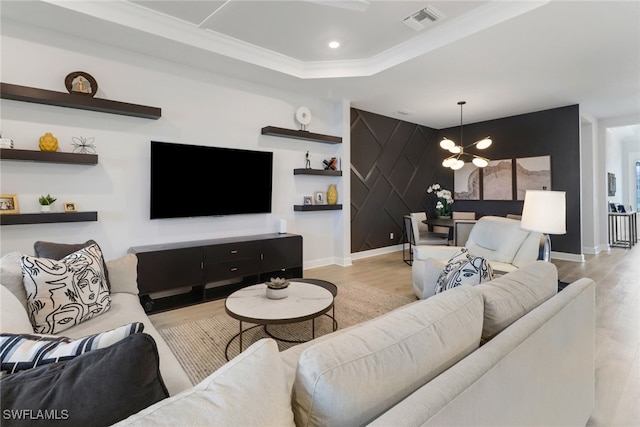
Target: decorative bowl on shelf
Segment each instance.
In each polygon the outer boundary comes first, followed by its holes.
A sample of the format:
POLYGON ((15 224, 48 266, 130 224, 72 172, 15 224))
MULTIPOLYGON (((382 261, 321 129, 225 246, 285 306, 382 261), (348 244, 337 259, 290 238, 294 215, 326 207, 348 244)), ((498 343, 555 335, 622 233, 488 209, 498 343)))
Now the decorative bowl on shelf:
POLYGON ((265 282, 266 286, 266 294, 267 298, 272 299, 282 299, 288 297, 288 292, 289 280, 282 278, 271 278, 269 281, 265 282))

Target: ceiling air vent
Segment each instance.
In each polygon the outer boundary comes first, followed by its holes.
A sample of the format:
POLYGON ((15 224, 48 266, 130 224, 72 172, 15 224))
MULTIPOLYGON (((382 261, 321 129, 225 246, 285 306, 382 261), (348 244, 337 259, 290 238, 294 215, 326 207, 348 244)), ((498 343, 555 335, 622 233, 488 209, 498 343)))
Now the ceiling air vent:
POLYGON ((429 24, 438 21, 445 17, 443 13, 431 6, 427 6, 412 14, 403 20, 405 24, 416 31, 420 31, 425 28, 429 24))

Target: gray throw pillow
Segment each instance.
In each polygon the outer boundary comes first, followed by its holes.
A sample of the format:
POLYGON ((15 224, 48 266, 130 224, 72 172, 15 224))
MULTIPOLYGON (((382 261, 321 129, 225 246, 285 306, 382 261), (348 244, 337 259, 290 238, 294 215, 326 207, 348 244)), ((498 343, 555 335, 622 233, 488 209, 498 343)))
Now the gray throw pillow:
POLYGON ((0 402, 3 427, 23 426, 70 427, 75 426, 92 427, 109 426, 169 396, 159 370, 159 361, 156 344, 151 336, 142 333, 131 335, 113 345, 86 353, 66 362, 50 364, 4 376, 0 380, 0 402))

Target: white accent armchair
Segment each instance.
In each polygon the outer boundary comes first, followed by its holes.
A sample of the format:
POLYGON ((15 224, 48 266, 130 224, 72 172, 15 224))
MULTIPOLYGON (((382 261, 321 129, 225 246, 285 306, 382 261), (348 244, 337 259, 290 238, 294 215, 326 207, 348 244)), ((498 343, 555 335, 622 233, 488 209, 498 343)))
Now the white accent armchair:
MULTIPOLYGON (((521 229, 519 220, 493 216, 486 216, 479 219, 472 228, 468 239, 464 245, 473 255, 485 258, 489 263, 495 273, 502 274, 515 270, 537 260, 542 234, 521 229)), ((461 246, 427 246, 419 245, 413 247, 412 279, 414 292, 420 300, 434 295, 438 277, 453 254, 459 250, 461 246)))

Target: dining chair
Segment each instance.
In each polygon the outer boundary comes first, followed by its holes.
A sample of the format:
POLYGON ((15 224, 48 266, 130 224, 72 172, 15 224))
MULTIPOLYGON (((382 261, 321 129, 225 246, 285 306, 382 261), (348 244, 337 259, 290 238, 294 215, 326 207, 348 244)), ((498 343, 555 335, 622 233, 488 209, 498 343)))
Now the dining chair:
POLYGON ((413 257, 413 247, 417 245, 448 245, 448 235, 440 233, 430 232, 427 225, 423 221, 427 218, 425 212, 418 212, 405 215, 403 219, 405 236, 403 243, 403 261, 409 265, 412 265, 413 257), (408 253, 407 255, 405 243, 408 244, 408 253))
POLYGON ((452 246, 464 246, 472 229, 476 222, 476 212, 460 211, 452 211, 452 219, 454 222, 452 237, 452 246))

